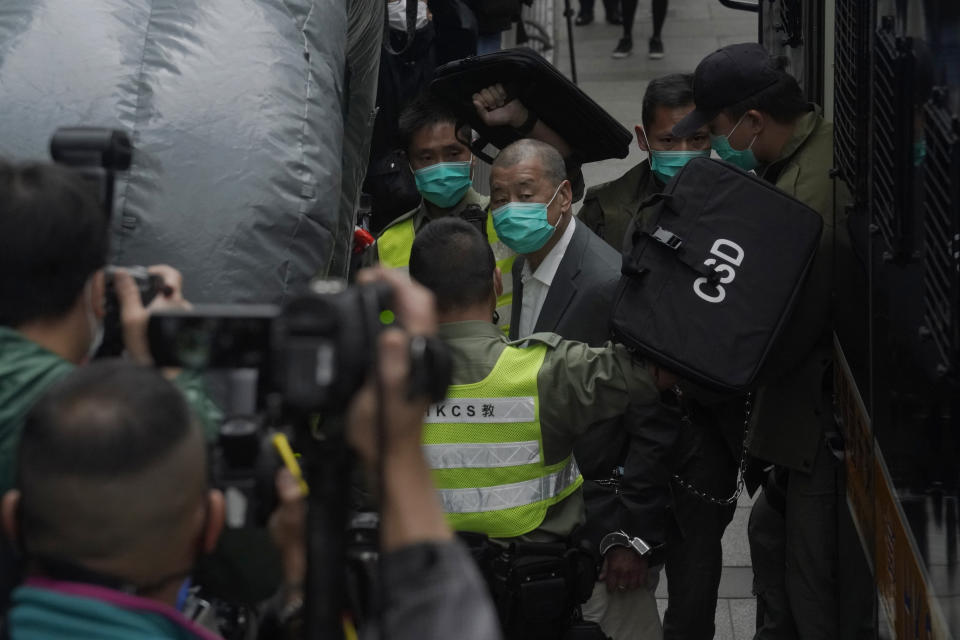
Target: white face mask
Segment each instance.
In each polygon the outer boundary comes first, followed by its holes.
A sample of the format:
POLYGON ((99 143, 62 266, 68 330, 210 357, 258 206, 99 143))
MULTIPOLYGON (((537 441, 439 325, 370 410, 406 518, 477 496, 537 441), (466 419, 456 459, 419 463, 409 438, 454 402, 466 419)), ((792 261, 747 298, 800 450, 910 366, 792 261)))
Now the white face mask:
MULTIPOLYGON (((404 32, 406 31, 406 10, 407 0, 390 0, 387 4, 389 25, 391 29, 404 32)), ((420 29, 427 25, 428 21, 426 3, 422 1, 418 1, 417 8, 416 29, 420 29)))
POLYGON ((91 341, 84 361, 91 361, 103 342, 104 334, 104 326, 102 320, 97 316, 93 302, 93 280, 92 278, 86 283, 84 297, 85 312, 90 331, 90 337, 91 341))

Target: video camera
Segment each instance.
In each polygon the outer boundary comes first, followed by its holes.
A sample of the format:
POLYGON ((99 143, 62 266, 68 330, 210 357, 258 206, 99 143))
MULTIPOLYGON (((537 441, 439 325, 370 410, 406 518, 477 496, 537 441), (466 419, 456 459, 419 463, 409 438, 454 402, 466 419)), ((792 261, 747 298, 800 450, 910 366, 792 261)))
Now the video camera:
MULTIPOLYGON (((309 492, 307 599, 316 606, 307 611, 306 637, 336 637, 345 601, 349 598, 356 613, 368 612, 376 568, 376 532, 369 523, 350 516, 352 467, 341 416, 364 381, 377 370, 377 338, 385 328, 396 325, 392 290, 382 283, 349 288, 341 281, 317 280, 306 294, 296 297, 282 307, 270 305, 195 306, 192 310, 162 311, 152 314, 147 328, 150 347, 156 365, 195 369, 255 369, 257 373, 257 404, 263 411, 255 418, 230 419, 222 425, 212 459, 213 481, 226 495, 228 526, 264 524, 274 505, 273 481, 280 464, 271 442, 278 431, 291 435, 294 448, 300 452, 309 492)), ((410 398, 429 396, 434 402, 444 398, 451 376, 451 359, 439 339, 413 336, 410 343, 410 370, 407 393, 410 398)))
MULTIPOLYGON (((291 422, 307 426, 309 438, 326 440, 342 437, 339 417, 375 365, 376 341, 382 329, 396 324, 390 287, 380 284, 349 288, 339 280, 316 280, 306 294, 295 298, 282 307, 271 305, 197 305, 191 310, 162 310, 151 315, 148 327, 150 349, 156 365, 197 370, 220 369, 253 369, 257 371, 257 403, 264 415, 229 420, 221 428, 214 460, 216 486, 231 487, 245 496, 250 504, 243 510, 257 518, 228 518, 228 522, 261 523, 270 512, 262 497, 272 495, 273 475, 263 470, 280 467, 269 440, 277 430, 284 430, 303 445, 304 430, 282 426, 291 422)), ((444 397, 450 378, 451 363, 443 345, 434 339, 412 338, 409 397, 426 396, 438 401, 444 397)))
MULTIPOLYGON (((50 141, 50 153, 53 160, 71 168, 90 184, 100 203, 106 219, 111 220, 112 214, 116 172, 128 170, 132 160, 132 148, 130 140, 125 132, 106 128, 84 127, 62 127, 57 129, 50 141)), ((122 326, 120 320, 120 309, 113 278, 116 267, 108 266, 105 275, 105 309, 103 341, 95 356, 99 358, 119 356, 123 350, 122 326)), ((144 306, 148 305, 160 291, 163 285, 162 277, 149 274, 144 267, 125 267, 136 283, 144 306)))

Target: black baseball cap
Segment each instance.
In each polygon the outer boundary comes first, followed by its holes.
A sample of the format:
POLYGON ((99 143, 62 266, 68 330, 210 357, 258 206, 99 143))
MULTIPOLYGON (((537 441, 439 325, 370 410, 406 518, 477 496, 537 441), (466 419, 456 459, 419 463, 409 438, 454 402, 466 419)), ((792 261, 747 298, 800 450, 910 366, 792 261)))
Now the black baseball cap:
POLYGON ((771 62, 771 55, 758 43, 743 43, 726 46, 706 56, 698 65, 694 73, 693 90, 695 108, 672 128, 673 136, 687 137, 712 120, 723 110, 761 92, 778 81, 783 74, 771 62))

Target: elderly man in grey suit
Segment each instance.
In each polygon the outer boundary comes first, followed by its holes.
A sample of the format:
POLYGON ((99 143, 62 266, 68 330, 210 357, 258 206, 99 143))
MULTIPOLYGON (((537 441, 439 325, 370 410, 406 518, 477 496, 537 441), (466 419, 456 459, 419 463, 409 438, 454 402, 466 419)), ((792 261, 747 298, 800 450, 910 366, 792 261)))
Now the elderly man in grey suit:
MULTIPOLYGON (((509 336, 514 340, 543 330, 598 347, 610 340, 609 319, 620 271, 621 256, 572 215, 572 193, 562 157, 551 145, 525 138, 503 149, 494 163, 491 175, 491 215, 500 240, 520 254, 513 267, 514 296, 509 336)), ((664 540, 669 500, 669 476, 665 459, 676 432, 669 427, 633 423, 623 417, 593 428, 577 445, 575 454, 586 481, 584 485, 588 521, 582 534, 602 558, 601 577, 583 611, 585 618, 599 623, 613 639, 660 639, 662 632, 654 595, 658 572, 648 570, 664 540)))

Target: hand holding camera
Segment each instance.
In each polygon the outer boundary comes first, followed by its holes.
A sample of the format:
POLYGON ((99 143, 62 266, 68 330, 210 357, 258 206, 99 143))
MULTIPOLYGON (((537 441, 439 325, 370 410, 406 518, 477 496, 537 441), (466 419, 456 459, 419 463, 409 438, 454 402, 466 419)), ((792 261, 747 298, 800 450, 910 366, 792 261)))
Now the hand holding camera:
POLYGON ((127 269, 119 268, 113 269, 113 285, 116 295, 123 340, 126 351, 135 362, 149 366, 153 364, 147 337, 147 327, 150 314, 158 310, 190 309, 190 304, 183 298, 182 291, 183 279, 179 271, 167 265, 154 265, 146 269, 149 279, 147 286, 157 289, 144 306, 143 285, 143 277, 136 279, 127 269))
MULTIPOLYGON (((378 337, 378 373, 372 373, 352 401, 348 413, 348 440, 370 469, 378 465, 382 473, 381 520, 381 547, 385 552, 410 544, 451 539, 452 535, 435 493, 429 468, 423 456, 421 441, 422 424, 431 396, 425 389, 413 396, 410 380, 417 377, 415 370, 424 366, 417 362, 424 347, 418 345, 436 333, 437 326, 433 296, 428 290, 395 271, 378 268, 359 272, 358 281, 363 284, 387 283, 393 291, 395 310, 404 330, 386 329, 378 337), (381 435, 385 440, 378 446, 376 401, 384 403, 380 413, 385 419, 381 435), (381 394, 378 399, 374 375, 380 375, 381 394), (379 461, 378 450, 384 452, 384 459, 379 461)), ((444 383, 450 378, 448 362, 444 383)))
MULTIPOLYGON (((379 373, 383 386, 383 413, 386 417, 384 450, 390 455, 395 451, 415 446, 419 451, 422 420, 430 400, 426 394, 411 399, 409 383, 411 376, 411 351, 417 348, 415 343, 435 334, 437 325, 432 294, 405 276, 383 268, 362 270, 356 279, 362 284, 385 283, 392 289, 395 310, 402 330, 394 328, 386 329, 379 335, 378 346, 379 373)), ((349 442, 369 467, 377 464, 376 403, 376 391, 373 378, 374 372, 370 372, 366 382, 356 395, 349 408, 348 429, 349 442)))

